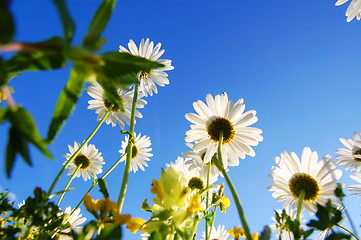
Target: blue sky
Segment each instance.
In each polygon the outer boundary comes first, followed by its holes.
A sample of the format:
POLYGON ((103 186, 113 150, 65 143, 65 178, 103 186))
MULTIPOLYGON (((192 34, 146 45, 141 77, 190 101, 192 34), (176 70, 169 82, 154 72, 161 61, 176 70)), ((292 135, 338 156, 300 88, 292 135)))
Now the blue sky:
MULTIPOLYGON (((300 155, 304 147, 309 147, 321 157, 327 154, 336 157, 335 151, 342 146, 338 138, 351 138, 353 133, 361 131, 361 113, 359 91, 361 87, 361 44, 361 22, 356 20, 347 24, 345 14, 346 6, 334 6, 335 1, 288 0, 194 1, 137 1, 125 0, 119 2, 104 34, 108 41, 102 51, 117 51, 120 44, 125 46, 131 38, 138 44, 142 38, 149 38, 156 43, 161 42, 165 53, 162 58, 171 59, 174 70, 168 72, 171 84, 160 89, 157 95, 147 98, 148 104, 141 111, 144 117, 137 120, 136 131, 151 137, 153 156, 146 171, 131 174, 129 187, 125 202, 125 210, 135 216, 149 218, 149 213, 140 210, 142 200, 154 197, 149 191, 151 180, 159 177, 161 167, 174 160, 188 149, 184 144, 184 138, 190 124, 183 116, 189 112, 194 112, 192 102, 199 100, 204 101, 207 93, 216 94, 227 92, 230 99, 235 101, 243 97, 247 110, 256 109, 259 120, 254 126, 262 129, 264 140, 255 148, 256 156, 241 160, 241 165, 230 169, 230 175, 238 189, 252 232, 260 231, 264 225, 271 223, 274 209, 281 208, 267 189, 272 181, 268 176, 274 163, 274 158, 285 150, 294 151, 300 155)), ((50 147, 54 160, 45 159, 36 149, 31 149, 34 167, 29 167, 19 158, 10 179, 6 179, 4 169, 0 176, 0 186, 16 194, 18 203, 30 195, 35 186, 47 189, 64 161, 62 155, 68 152, 67 145, 83 141, 97 124, 95 112, 87 108, 90 97, 84 92, 79 100, 78 105, 62 131, 50 147)), ((41 133, 45 137, 58 94, 67 80, 71 64, 62 69, 48 72, 28 72, 10 82, 16 92, 13 96, 17 102, 32 112, 41 133)), ((29 1, 19 0, 13 2, 12 7, 17 26, 16 41, 40 41, 49 37, 62 34, 60 22, 51 1, 39 0, 29 1)), ((119 135, 119 128, 104 125, 92 141, 102 153, 107 164, 116 161, 123 136, 119 135)), ((79 44, 87 29, 87 25, 100 2, 96 0, 67 1, 77 26, 74 43, 79 44)), ((65 196, 61 206, 74 205, 91 183, 78 178, 72 184, 76 189, 65 196)), ((107 178, 112 200, 117 200, 123 169, 122 165, 107 178)), ((232 205, 226 214, 218 214, 216 224, 224 224, 228 229, 240 224, 235 209, 232 205)), ((346 203, 357 226, 361 223, 360 200, 351 196, 346 203)), ((344 171, 341 181, 347 185, 355 183, 349 178, 350 172, 344 171)), ((5 156, 6 137, 1 137, 0 142, 0 153, 5 156)), ((58 191, 66 184, 67 177, 63 176, 57 187, 58 191)), ((6 136, 8 124, 0 127, 0 136, 6 136)), ((95 199, 101 196, 95 189, 91 194, 95 199)))

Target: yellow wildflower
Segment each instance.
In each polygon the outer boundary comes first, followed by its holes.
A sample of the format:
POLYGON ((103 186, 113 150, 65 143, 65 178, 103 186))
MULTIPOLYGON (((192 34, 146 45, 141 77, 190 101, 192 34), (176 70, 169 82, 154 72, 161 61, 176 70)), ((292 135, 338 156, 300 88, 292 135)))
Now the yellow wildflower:
POLYGON ((140 218, 134 218, 130 219, 127 223, 127 228, 129 229, 131 233, 136 233, 146 221, 140 218))

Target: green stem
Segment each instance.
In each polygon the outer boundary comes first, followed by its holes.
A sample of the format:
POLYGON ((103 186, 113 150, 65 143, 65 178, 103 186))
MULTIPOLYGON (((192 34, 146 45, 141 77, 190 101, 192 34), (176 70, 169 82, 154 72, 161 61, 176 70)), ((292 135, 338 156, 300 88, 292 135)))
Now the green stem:
POLYGON ((351 227, 353 231, 356 236, 358 235, 357 232, 357 231, 350 215, 346 207, 342 201, 341 202, 341 203, 344 209, 344 211, 346 215, 348 220, 349 220, 351 227))
MULTIPOLYGON (((98 184, 99 180, 97 180, 97 182, 96 180, 84 195, 83 197, 78 203, 74 209, 73 209, 71 214, 77 209, 78 209, 83 202, 86 194, 90 193, 97 184, 98 184)), ((122 160, 125 155, 124 153, 107 172, 101 177, 99 178, 105 179, 116 167, 122 160)))
POLYGON ((134 136, 135 121, 136 105, 138 97, 138 84, 135 84, 134 93, 133 97, 131 114, 130 123, 129 138, 128 145, 126 151, 127 156, 126 157, 126 161, 123 178, 121 187, 118 199, 118 202, 119 212, 121 212, 123 207, 126 191, 127 189, 130 170, 130 165, 132 158, 132 153, 134 141, 134 136))
MULTIPOLYGON (((88 137, 75 152, 63 166, 57 175, 50 187, 47 194, 50 196, 56 184, 60 178, 62 174, 68 166, 78 155, 82 149, 93 137, 99 129, 104 121, 106 120, 108 116, 111 112, 111 110, 107 110, 107 111, 95 128, 88 137)), ((110 107, 110 108, 111 109, 113 106, 110 107)))
POLYGON ((342 229, 348 233, 353 237, 358 240, 360 239, 356 236, 356 235, 346 228, 338 224, 335 225, 342 229))
POLYGON ((191 234, 190 237, 191 235, 191 240, 195 240, 197 227, 199 222, 200 222, 200 218, 198 217, 198 213, 196 212, 194 213, 193 222, 191 234))
POLYGON ((71 183, 77 174, 82 165, 83 164, 79 164, 75 170, 74 171, 67 183, 60 196, 57 202, 57 206, 59 206, 65 194, 65 193, 69 187, 71 183))
POLYGON ((301 189, 300 194, 298 199, 297 212, 296 218, 300 223, 300 215, 302 211, 302 205, 304 200, 305 194, 305 190, 301 189))
POLYGON ((221 171, 224 177, 231 192, 236 205, 241 222, 246 235, 246 239, 248 240, 252 240, 252 237, 245 216, 239 197, 235 188, 229 176, 225 170, 223 166, 222 154, 223 136, 223 132, 221 131, 219 136, 218 151, 217 153, 218 157, 218 163, 216 164, 217 168, 221 171))
MULTIPOLYGON (((209 162, 207 168, 207 181, 206 185, 207 184, 206 188, 208 189, 206 193, 206 209, 210 208, 209 207, 209 186, 211 163, 212 162, 209 162)), ((206 219, 205 224, 205 236, 206 236, 205 240, 208 240, 209 238, 209 234, 210 236, 209 232, 208 223, 206 219)), ((205 210, 205 213, 203 214, 207 215, 208 211, 209 210, 205 210)))
MULTIPOLYGON (((211 221, 211 226, 215 225, 214 224, 217 211, 217 209, 218 208, 214 207, 214 213, 213 217, 211 221)), ((211 231, 207 237, 208 237, 209 240, 211 233, 211 231)))

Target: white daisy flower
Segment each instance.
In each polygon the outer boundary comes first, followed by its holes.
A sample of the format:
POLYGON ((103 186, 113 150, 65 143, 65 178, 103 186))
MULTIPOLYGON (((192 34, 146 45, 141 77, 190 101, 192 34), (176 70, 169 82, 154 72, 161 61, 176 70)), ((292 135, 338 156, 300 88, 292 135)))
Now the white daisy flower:
POLYGON ((82 228, 78 226, 83 223, 87 220, 86 218, 82 218, 82 214, 80 214, 80 208, 76 209, 71 215, 72 210, 70 206, 66 208, 63 214, 66 214, 65 219, 64 217, 65 221, 64 224, 68 224, 71 226, 70 227, 61 231, 59 237, 60 240, 69 240, 74 239, 62 233, 70 233, 71 230, 74 230, 76 232, 80 233, 82 228))
MULTIPOLYGON (((210 230, 211 231, 209 239, 212 240, 228 240, 226 239, 230 236, 229 235, 227 228, 226 230, 224 225, 219 225, 217 229, 213 226, 212 227, 210 230)), ((206 238, 205 234, 207 233, 203 232, 202 233, 202 234, 203 239, 200 240, 205 240, 206 238)))
MULTIPOLYGON (((147 162, 145 161, 150 161, 150 157, 154 156, 153 155, 153 154, 149 152, 152 151, 150 138, 145 135, 141 137, 141 134, 135 134, 134 137, 135 137, 135 141, 133 145, 132 152, 132 156, 130 164, 130 171, 133 171, 134 173, 138 171, 138 167, 143 171, 145 171, 144 166, 148 166, 147 162)), ((129 139, 129 135, 126 135, 125 140, 126 141, 122 141, 121 146, 121 151, 120 149, 118 153, 125 154, 129 139)), ((122 161, 126 161, 124 157, 122 161)))
MULTIPOLYGON (((283 209, 277 209, 276 211, 279 217, 280 217, 278 221, 277 221, 276 217, 274 217, 270 218, 275 222, 269 225, 272 231, 276 233, 276 239, 289 240, 294 240, 294 237, 293 232, 288 229, 287 230, 286 219, 287 216, 283 214, 283 209)), ((284 209, 286 214, 292 219, 290 220, 295 220, 297 215, 297 211, 291 208, 287 208, 285 209, 284 209)), ((306 227, 304 224, 306 221, 306 219, 303 219, 303 215, 301 213, 300 216, 300 220, 301 218, 300 227, 302 229, 306 229, 306 227)))
POLYGON ((347 170, 356 171, 360 171, 361 169, 361 139, 359 134, 355 132, 353 135, 354 140, 350 139, 347 140, 343 138, 340 138, 341 143, 348 148, 341 148, 337 151, 335 152, 343 155, 336 156, 337 161, 335 162, 340 165, 346 165, 345 168, 347 170))
MULTIPOLYGON (((198 151, 189 151, 183 152, 183 154, 185 158, 185 163, 190 171, 194 169, 207 179, 208 168, 208 164, 204 164, 204 157, 206 152, 206 148, 202 150, 198 151)), ((211 164, 210 169, 210 182, 211 184, 217 181, 218 180, 218 176, 221 174, 217 167, 215 165, 211 164)), ((192 144, 186 143, 191 149, 193 146, 192 144)))
POLYGON ((331 156, 328 155, 319 161, 317 152, 311 152, 310 148, 306 147, 303 151, 301 159, 293 152, 291 154, 286 151, 281 153, 281 157, 276 157, 275 160, 278 166, 272 168, 273 174, 268 175, 274 180, 268 190, 274 191, 272 195, 273 197, 277 198, 277 201, 284 201, 283 208, 291 207, 297 209, 298 202, 301 191, 305 192, 304 200, 302 206, 311 216, 317 209, 317 204, 325 205, 328 200, 335 197, 334 190, 336 189, 337 185, 336 181, 339 180, 342 175, 342 170, 336 169, 336 165, 331 160, 331 156))
POLYGON ((139 89, 147 98, 148 94, 152 96, 154 91, 156 95, 158 92, 156 84, 162 87, 169 84, 168 74, 164 72, 175 68, 171 64, 172 61, 168 59, 159 59, 165 51, 160 49, 161 47, 161 43, 158 43, 154 48, 154 42, 147 38, 146 40, 142 39, 138 48, 132 39, 128 44, 129 51, 121 45, 119 47, 119 52, 126 52, 136 56, 140 56, 153 61, 160 63, 164 65, 164 67, 152 70, 150 72, 142 73, 141 72, 139 89))
MULTIPOLYGON (((188 168, 190 167, 186 164, 186 160, 182 157, 178 157, 175 162, 172 162, 166 165, 167 168, 173 167, 175 170, 182 173, 188 183, 188 185, 191 189, 195 188, 199 189, 203 189, 206 188, 207 180, 207 172, 202 171, 202 170, 197 168, 191 169, 188 168)), ((210 184, 212 184, 216 181, 213 180, 218 180, 213 178, 214 179, 210 179, 210 184)))
MULTIPOLYGON (((77 156, 68 166, 69 170, 67 175, 72 175, 78 166, 82 164, 76 174, 76 178, 82 176, 85 181, 91 178, 91 174, 94 174, 95 177, 102 172, 102 165, 105 164, 101 155, 102 153, 92 144, 88 144, 90 145, 85 144, 85 145, 81 150, 77 156)), ((74 153, 78 150, 81 145, 77 142, 74 142, 74 147, 68 144, 69 153, 64 156, 68 161, 74 153)), ((62 164, 65 165, 67 161, 62 164)))
MULTIPOLYGON (((348 23, 356 17, 358 21, 359 20, 361 19, 361 0, 352 0, 346 11, 347 21, 348 23)), ((334 4, 337 6, 341 5, 349 1, 350 0, 339 0, 334 4)))
POLYGON ((191 130, 187 130, 185 142, 195 142, 193 149, 196 151, 206 150, 204 161, 206 163, 210 162, 213 155, 217 153, 217 148, 221 130, 223 133, 223 147, 222 154, 223 164, 225 169, 229 166, 239 166, 239 158, 245 159, 246 155, 255 156, 255 153, 251 146, 257 146, 260 141, 263 141, 263 137, 261 136, 262 130, 247 126, 257 122, 256 111, 252 110, 244 112, 245 106, 242 98, 236 102, 229 101, 226 92, 221 95, 216 95, 214 99, 209 93, 206 97, 206 103, 199 101, 192 103, 197 114, 189 113, 184 116, 192 123, 191 130))
POLYGON ((360 184, 354 185, 352 185, 348 186, 348 191, 351 192, 351 196, 356 196, 361 197, 361 184, 360 186, 361 182, 361 173, 359 172, 354 172, 353 174, 355 175, 350 175, 350 179, 351 178, 357 182, 360 183, 360 184))
POLYGON ((25 205, 25 200, 22 200, 22 202, 18 203, 18 207, 19 209, 23 206, 25 205))
MULTIPOLYGON (((117 109, 112 108, 111 112, 105 121, 107 125, 111 123, 113 127, 118 123, 119 123, 121 129, 125 129, 125 123, 130 124, 131 111, 133 98, 133 91, 126 91, 118 88, 118 93, 123 103, 124 111, 117 109)), ((95 99, 87 101, 89 104, 88 109, 95 109, 97 115, 98 113, 97 120, 101 120, 110 106, 110 104, 104 99, 103 94, 103 90, 99 83, 95 82, 94 85, 90 86, 86 89, 88 94, 95 99)), ((142 99, 141 100, 141 95, 138 95, 137 103, 136 104, 136 108, 144 108, 144 106, 148 102, 142 99)), ((142 114, 136 109, 135 117, 142 118, 142 114)))

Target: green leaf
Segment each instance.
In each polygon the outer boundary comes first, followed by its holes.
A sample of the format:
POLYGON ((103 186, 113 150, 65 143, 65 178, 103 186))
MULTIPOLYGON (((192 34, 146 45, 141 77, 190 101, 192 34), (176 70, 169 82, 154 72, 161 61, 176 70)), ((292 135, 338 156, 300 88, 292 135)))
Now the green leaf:
POLYGON ((38 50, 23 52, 19 52, 14 55, 10 60, 6 62, 6 72, 17 72, 29 70, 37 71, 42 70, 47 70, 56 69, 64 67, 66 61, 63 52, 63 39, 59 37, 54 37, 44 41, 34 44, 34 48, 42 49, 38 50))
POLYGON ((105 38, 101 38, 101 34, 105 28, 109 20, 115 6, 116 0, 103 0, 102 4, 100 5, 92 19, 92 20, 89 26, 88 31, 84 39, 83 40, 83 46, 89 50, 94 51, 96 51, 100 49, 105 42, 105 38))
POLYGON ((72 69, 70 75, 69 79, 66 85, 60 94, 54 111, 50 126, 49 126, 47 139, 50 143, 52 141, 60 130, 65 121, 72 112, 79 97, 83 89, 86 79, 88 72, 86 66, 82 65, 75 64, 72 69))
POLYGON ((0 124, 3 123, 6 117, 7 113, 9 109, 7 108, 1 108, 0 111, 0 124))
POLYGON ((333 207, 331 202, 329 199, 325 206, 319 205, 320 204, 317 205, 318 209, 316 213, 316 215, 318 218, 318 220, 312 220, 307 224, 309 227, 313 227, 320 230, 324 230, 328 228, 330 229, 332 228, 342 220, 342 212, 333 207))
POLYGON ((109 192, 108 194, 106 183, 104 179, 103 178, 99 178, 98 180, 98 184, 100 188, 100 192, 103 194, 104 198, 108 198, 109 196, 109 192))
POLYGON ((344 233, 333 233, 327 237, 326 240, 340 240, 347 239, 351 239, 351 236, 344 233))
POLYGON ((5 44, 11 42, 13 38, 15 31, 15 26, 12 15, 9 10, 9 5, 10 1, 4 0, 0 0, 0 43, 5 44))
POLYGON ((100 236, 97 236, 96 240, 121 240, 122 238, 122 234, 121 227, 117 225, 111 225, 111 226, 104 228, 99 235, 100 236))
POLYGON ((154 232, 150 235, 149 240, 163 240, 162 234, 160 232, 156 231, 157 232, 154 232))
POLYGON ((270 240, 271 238, 271 230, 269 226, 265 226, 263 229, 263 232, 262 230, 259 240, 270 240))
MULTIPOLYGON (((24 160, 30 163, 30 156, 28 160, 27 158, 28 154, 24 147, 29 142, 35 146, 46 156, 51 159, 52 157, 47 147, 47 143, 40 136, 37 129, 32 117, 25 109, 19 107, 14 110, 9 110, 7 116, 12 125, 11 129, 13 129, 14 134, 17 138, 11 141, 20 141, 15 149, 15 153, 18 152, 23 156, 24 160)), ((10 155, 9 157, 14 155, 14 149, 8 149, 10 155)), ((10 165, 8 172, 11 172, 12 165, 10 165)), ((7 157, 7 163, 12 161, 7 157)))
POLYGON ((53 1, 57 8, 60 16, 63 27, 64 37, 67 43, 70 43, 73 37, 74 32, 75 30, 75 26, 74 22, 71 17, 66 5, 66 2, 63 0, 53 0, 53 1))

